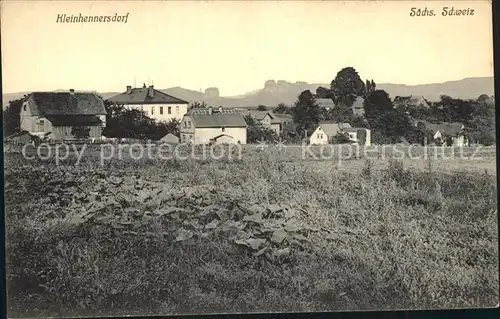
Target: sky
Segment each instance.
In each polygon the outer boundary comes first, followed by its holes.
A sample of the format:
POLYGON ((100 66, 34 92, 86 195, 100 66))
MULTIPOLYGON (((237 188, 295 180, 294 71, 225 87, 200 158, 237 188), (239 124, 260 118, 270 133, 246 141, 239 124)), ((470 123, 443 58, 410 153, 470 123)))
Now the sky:
POLYGON ((266 80, 305 81, 311 83, 329 83, 342 67, 353 66, 363 79, 374 79, 376 83, 421 84, 458 80, 468 77, 493 76, 493 52, 492 13, 490 1, 256 1, 122 1, 1 1, 2 64, 3 92, 47 91, 59 89, 92 90, 100 92, 123 92, 127 85, 153 84, 160 89, 179 86, 198 91, 214 86, 219 88, 221 96, 237 95, 262 88, 266 80), (116 15, 128 15, 127 23, 56 23, 57 15, 116 15), (443 7, 475 10, 473 16, 442 16, 443 7), (410 17, 411 8, 434 10, 436 16, 410 17))

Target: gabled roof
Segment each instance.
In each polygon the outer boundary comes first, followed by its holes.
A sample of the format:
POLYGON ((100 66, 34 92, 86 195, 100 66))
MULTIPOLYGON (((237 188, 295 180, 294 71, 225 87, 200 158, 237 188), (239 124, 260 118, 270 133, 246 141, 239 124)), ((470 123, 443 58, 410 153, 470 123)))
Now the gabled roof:
POLYGON ((132 105, 155 104, 189 104, 188 102, 177 98, 157 90, 150 86, 151 87, 133 88, 129 90, 131 91, 127 91, 112 97, 107 100, 113 103, 124 105, 132 105))
POLYGON ((394 103, 397 104, 413 105, 424 104, 424 106, 429 106, 428 102, 427 101, 423 96, 417 95, 411 95, 409 96, 396 96, 394 99, 394 103))
POLYGON ((316 99, 318 106, 324 108, 328 109, 330 108, 334 108, 336 105, 331 98, 318 98, 316 99))
POLYGON ((237 112, 233 110, 222 110, 222 113, 218 110, 212 109, 212 113, 211 115, 209 109, 192 109, 184 116, 189 116, 191 119, 195 128, 222 127, 247 127, 247 124, 241 112, 237 112))
POLYGON ((46 117, 60 115, 105 115, 106 111, 103 100, 94 93, 82 92, 76 92, 72 93, 68 92, 32 92, 27 100, 27 102, 33 115, 41 114, 46 117))
POLYGON ((349 123, 345 123, 325 122, 320 122, 317 127, 320 127, 322 131, 330 137, 332 137, 338 134, 342 129, 351 128, 351 126, 349 123))
POLYGON ((277 124, 285 122, 289 122, 293 121, 293 116, 292 116, 288 114, 272 114, 273 118, 271 120, 271 124, 277 124))
POLYGON ((269 115, 272 120, 274 117, 271 112, 267 111, 248 111, 249 115, 255 119, 259 121, 263 120, 266 116, 267 115, 269 115))
POLYGON ((431 123, 424 121, 419 121, 416 123, 423 123, 427 129, 433 132, 433 134, 437 133, 438 131, 445 134, 452 136, 456 136, 460 133, 462 132, 463 125, 464 124, 455 122, 456 123, 441 123, 439 124, 431 123))

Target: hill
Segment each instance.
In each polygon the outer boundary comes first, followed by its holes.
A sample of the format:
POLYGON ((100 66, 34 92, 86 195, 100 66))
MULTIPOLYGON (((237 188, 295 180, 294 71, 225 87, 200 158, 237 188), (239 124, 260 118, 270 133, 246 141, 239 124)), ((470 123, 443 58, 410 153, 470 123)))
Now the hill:
MULTIPOLYGON (((210 105, 228 107, 255 107, 259 105, 276 106, 280 103, 291 104, 296 101, 298 94, 305 90, 310 90, 313 92, 320 86, 328 87, 329 83, 290 82, 282 80, 269 80, 264 83, 263 88, 242 95, 223 97, 219 96, 217 88, 210 88, 212 94, 205 94, 201 92, 177 87, 162 89, 160 91, 190 102, 197 101, 204 101, 210 105)), ((377 84, 377 88, 385 90, 393 98, 399 95, 403 96, 412 95, 421 95, 432 101, 439 100, 440 95, 447 95, 458 98, 467 99, 476 99, 480 94, 494 95, 494 82, 493 77, 475 77, 473 78, 466 78, 461 80, 419 85, 412 85, 385 83, 377 84)), ((10 100, 17 99, 29 92, 19 92, 3 94, 3 99, 2 103, 5 107, 10 100)), ((121 92, 102 92, 101 94, 105 99, 120 93, 121 92)))

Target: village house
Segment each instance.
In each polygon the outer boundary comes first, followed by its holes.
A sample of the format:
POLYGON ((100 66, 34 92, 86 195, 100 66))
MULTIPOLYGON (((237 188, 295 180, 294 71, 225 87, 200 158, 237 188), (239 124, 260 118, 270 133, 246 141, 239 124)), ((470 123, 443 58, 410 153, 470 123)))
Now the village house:
POLYGON ((416 121, 415 124, 417 126, 421 126, 432 133, 432 137, 434 141, 440 140, 445 146, 447 143, 447 139, 450 139, 450 146, 458 147, 462 147, 468 145, 468 141, 465 135, 464 130, 465 126, 461 123, 445 123, 437 124, 431 123, 424 121, 416 121))
POLYGON ((287 132, 293 131, 294 125, 293 119, 291 115, 285 114, 276 114, 271 112, 265 111, 248 111, 248 115, 261 125, 266 128, 273 130, 277 136, 280 136, 287 132))
POLYGON ((136 109, 142 111, 147 116, 158 121, 162 121, 167 122, 174 119, 180 121, 186 113, 188 108, 188 102, 172 96, 155 89, 152 85, 148 87, 144 84, 142 88, 133 88, 130 86, 126 86, 126 91, 118 95, 109 98, 108 101, 114 104, 123 106, 129 109, 136 109))
POLYGON ((247 124, 242 113, 220 107, 216 109, 210 107, 208 108, 198 109, 194 108, 188 111, 184 116, 180 124, 180 143, 206 144, 247 144, 247 124))
POLYGON ((394 99, 394 106, 395 108, 400 107, 414 107, 418 106, 426 108, 430 108, 430 105, 428 101, 422 96, 415 95, 412 95, 408 96, 396 96, 394 99))
POLYGON ((317 127, 314 131, 309 138, 309 143, 315 145, 329 144, 332 143, 334 138, 339 134, 345 134, 353 144, 354 143, 367 146, 371 145, 371 133, 369 129, 363 128, 354 128, 348 123, 320 122, 317 127))
POLYGON ((179 143, 179 137, 171 133, 168 133, 160 139, 160 142, 163 143, 171 144, 175 144, 179 143))
MULTIPOLYGON (((363 116, 364 114, 364 98, 362 97, 357 97, 352 106, 351 107, 353 111, 353 114, 359 116, 363 116)), ((317 97, 316 100, 320 108, 327 110, 325 111, 329 111, 337 106, 333 101, 331 98, 321 98, 317 97)))
POLYGON ((106 112, 103 100, 94 93, 90 92, 75 92, 72 88, 67 92, 33 92, 26 98, 22 105, 20 113, 20 130, 29 132, 32 135, 53 140, 72 140, 78 138, 73 133, 75 128, 88 128, 88 138, 93 139, 102 139, 102 129, 106 126, 106 112))

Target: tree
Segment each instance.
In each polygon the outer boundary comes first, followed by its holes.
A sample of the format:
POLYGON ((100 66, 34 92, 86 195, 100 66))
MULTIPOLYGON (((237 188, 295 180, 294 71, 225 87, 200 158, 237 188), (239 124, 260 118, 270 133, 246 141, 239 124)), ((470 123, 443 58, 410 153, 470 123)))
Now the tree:
POLYGON ((318 87, 316 90, 316 94, 318 98, 326 98, 330 99, 334 97, 333 96, 332 90, 324 87, 318 87))
POLYGON ((259 105, 257 108, 258 111, 265 111, 269 110, 267 108, 267 106, 263 105, 259 105))
POLYGON ((363 96, 365 99, 373 93, 376 89, 376 85, 372 78, 372 81, 366 80, 364 93, 363 96))
POLYGON ((280 103, 273 111, 273 113, 278 114, 290 114, 291 112, 291 111, 290 107, 289 107, 283 103, 280 103))
POLYGON ((331 141, 332 144, 343 144, 350 143, 351 141, 349 137, 346 133, 339 133, 333 137, 331 141))
POLYGON ((82 126, 73 126, 71 130, 71 133, 75 138, 80 139, 86 139, 90 137, 90 127, 82 126))
POLYGON ((158 122, 147 116, 142 111, 135 109, 128 110, 122 106, 113 104, 105 100, 105 106, 107 113, 106 126, 103 131, 103 135, 107 137, 124 138, 151 139, 156 140, 171 132, 174 136, 179 134, 179 123, 176 119, 169 122, 158 122))
POLYGON ((25 100, 28 96, 26 94, 23 98, 10 101, 9 100, 9 104, 3 112, 2 116, 3 118, 3 128, 4 136, 8 136, 20 131, 20 114, 22 105, 25 100))
POLYGON ((383 115, 387 112, 394 109, 393 104, 388 94, 383 90, 375 90, 366 98, 364 102, 364 106, 365 116, 368 121, 370 125, 375 127, 380 124, 380 119, 379 117, 383 115))
POLYGON ((308 135, 312 133, 312 131, 317 125, 320 119, 321 110, 316 101, 309 89, 299 94, 298 99, 295 103, 292 111, 293 119, 296 124, 296 130, 298 134, 302 136, 306 131, 308 135))
POLYGON ((331 83, 331 89, 334 101, 336 105, 342 104, 351 107, 358 96, 363 96, 365 92, 365 85, 358 74, 356 70, 352 67, 346 67, 339 71, 334 79, 331 83))

